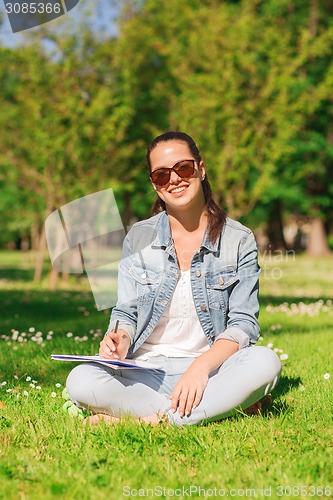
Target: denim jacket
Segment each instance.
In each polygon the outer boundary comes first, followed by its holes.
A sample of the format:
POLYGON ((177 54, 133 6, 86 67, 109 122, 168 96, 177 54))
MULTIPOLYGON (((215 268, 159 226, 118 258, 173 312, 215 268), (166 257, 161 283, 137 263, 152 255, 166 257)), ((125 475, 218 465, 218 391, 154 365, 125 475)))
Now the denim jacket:
MULTIPOLYGON (((240 223, 227 217, 220 236, 215 243, 210 242, 206 231, 200 248, 193 256, 190 269, 192 294, 199 321, 211 347, 218 339, 225 338, 239 342, 239 349, 256 342, 259 336, 258 316, 259 312, 258 295, 258 283, 260 271, 257 247, 253 233, 240 223)), ((118 319, 120 328, 124 329, 131 337, 131 344, 128 354, 130 358, 150 335, 164 312, 173 294, 180 272, 172 239, 168 217, 165 211, 147 219, 134 224, 124 239, 122 259, 118 271, 118 301, 112 312, 108 332, 113 329, 118 319)))

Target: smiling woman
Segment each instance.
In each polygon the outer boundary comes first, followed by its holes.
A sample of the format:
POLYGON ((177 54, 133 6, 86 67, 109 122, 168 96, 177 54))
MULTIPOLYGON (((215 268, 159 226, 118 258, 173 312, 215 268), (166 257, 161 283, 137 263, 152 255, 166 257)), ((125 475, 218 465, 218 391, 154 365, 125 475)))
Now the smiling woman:
POLYGON ((253 347, 259 336, 258 311, 258 282, 260 270, 257 259, 257 248, 253 234, 248 228, 229 218, 214 202, 204 163, 192 138, 182 132, 168 132, 156 138, 148 148, 147 157, 150 173, 150 179, 157 194, 152 217, 134 225, 126 236, 123 248, 123 257, 119 267, 118 302, 112 313, 108 331, 100 345, 100 356, 109 359, 123 359, 129 357, 154 362, 161 370, 116 370, 94 363, 76 366, 67 379, 67 390, 74 404, 97 413, 87 421, 115 423, 125 415, 149 422, 167 421, 174 425, 195 424, 228 416, 241 408, 245 409, 256 403, 274 388, 279 378, 281 364, 276 354, 266 347, 253 347))

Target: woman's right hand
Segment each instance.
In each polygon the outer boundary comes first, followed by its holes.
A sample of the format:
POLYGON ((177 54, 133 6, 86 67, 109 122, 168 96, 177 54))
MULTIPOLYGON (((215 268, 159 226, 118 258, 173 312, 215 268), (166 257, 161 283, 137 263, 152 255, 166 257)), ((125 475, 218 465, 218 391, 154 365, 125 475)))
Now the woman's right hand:
POLYGON ((120 329, 116 332, 113 330, 107 334, 104 338, 100 343, 99 355, 101 358, 110 359, 124 360, 126 358, 131 342, 131 340, 128 334, 125 330, 120 329))

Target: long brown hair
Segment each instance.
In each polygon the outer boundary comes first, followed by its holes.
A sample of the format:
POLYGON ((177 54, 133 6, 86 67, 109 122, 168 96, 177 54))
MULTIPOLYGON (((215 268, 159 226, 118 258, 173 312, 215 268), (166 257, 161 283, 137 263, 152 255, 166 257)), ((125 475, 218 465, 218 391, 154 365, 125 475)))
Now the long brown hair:
MULTIPOLYGON (((206 174, 202 182, 202 186, 206 204, 208 223, 208 235, 211 242, 215 243, 219 236, 226 220, 226 214, 214 201, 212 197, 212 191, 206 174)), ((196 162, 200 163, 202 159, 198 148, 194 141, 190 136, 183 132, 176 132, 170 131, 156 137, 148 148, 146 157, 150 171, 151 171, 151 166, 150 155, 152 150, 160 143, 174 140, 186 143, 196 162)), ((157 196, 152 208, 152 215, 155 215, 160 212, 166 210, 165 202, 159 197, 157 196)))

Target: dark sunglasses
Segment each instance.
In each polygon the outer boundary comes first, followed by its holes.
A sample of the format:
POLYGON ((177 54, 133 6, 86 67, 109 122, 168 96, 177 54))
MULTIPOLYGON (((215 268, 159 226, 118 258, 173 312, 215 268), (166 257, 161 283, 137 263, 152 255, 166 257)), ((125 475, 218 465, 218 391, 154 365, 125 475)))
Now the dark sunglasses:
POLYGON ((195 165, 196 161, 193 159, 189 159, 187 160, 183 160, 178 162, 173 166, 169 168, 161 168, 157 169, 150 173, 150 178, 153 183, 158 187, 162 187, 168 184, 170 180, 171 175, 171 171, 174 171, 179 177, 183 179, 190 178, 193 176, 195 169, 195 165))

